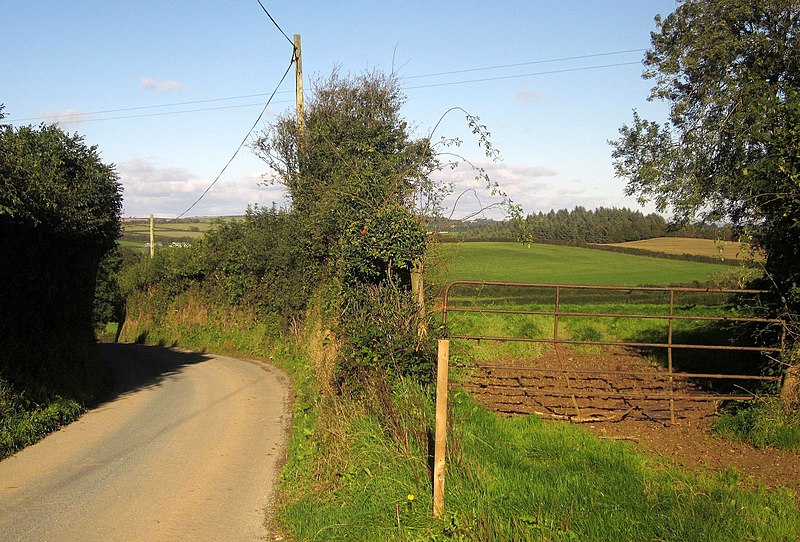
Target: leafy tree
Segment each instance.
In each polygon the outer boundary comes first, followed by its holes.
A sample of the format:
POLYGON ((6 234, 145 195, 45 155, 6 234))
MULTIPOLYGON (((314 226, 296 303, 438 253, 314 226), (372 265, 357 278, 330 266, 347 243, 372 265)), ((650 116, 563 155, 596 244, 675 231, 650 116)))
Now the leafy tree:
MULTIPOLYGON (((294 115, 283 115, 272 128, 262 133, 254 145, 254 150, 268 165, 275 176, 269 180, 286 186, 292 203, 292 211, 303 217, 305 223, 298 236, 304 236, 314 257, 329 264, 340 263, 339 256, 348 239, 357 239, 375 213, 384 208, 398 206, 410 214, 417 191, 428 187, 428 173, 437 166, 428 138, 412 139, 406 122, 399 115, 404 98, 394 77, 374 72, 346 79, 335 70, 329 78, 315 83, 312 99, 306 104, 304 133, 300 133, 294 115)), ((393 218, 411 224, 397 213, 386 213, 385 218, 393 218)), ((407 261, 394 258, 395 267, 403 266, 407 273, 407 261)), ((362 262, 369 267, 377 262, 362 262)))
POLYGON ((114 167, 102 163, 96 148, 86 146, 80 136, 67 134, 56 126, 16 127, 0 125, 0 244, 3 248, 3 264, 0 268, 0 350, 3 356, 0 372, 11 381, 34 386, 49 382, 64 393, 79 393, 88 389, 98 373, 91 365, 94 340, 93 309, 96 276, 100 259, 113 248, 120 231, 121 192, 114 167))
POLYGON ((670 208, 678 222, 700 218, 712 221, 728 221, 766 254, 766 269, 791 312, 800 308, 797 286, 800 281, 800 159, 800 4, 795 0, 685 0, 667 18, 656 17, 657 31, 651 34, 652 48, 646 53, 644 77, 654 81, 649 100, 664 100, 670 104, 669 121, 663 125, 643 119, 634 111, 633 123, 620 128, 621 137, 612 143, 617 176, 628 178, 626 193, 638 195, 641 202, 654 201, 661 212, 670 208))

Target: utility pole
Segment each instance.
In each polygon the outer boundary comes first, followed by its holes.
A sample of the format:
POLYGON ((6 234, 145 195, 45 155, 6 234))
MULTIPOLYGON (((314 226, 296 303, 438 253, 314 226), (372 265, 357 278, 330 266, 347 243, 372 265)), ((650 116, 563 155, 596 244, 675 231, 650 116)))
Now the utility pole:
POLYGON ((152 213, 151 212, 150 219, 150 259, 154 258, 154 249, 155 243, 154 238, 155 240, 154 233, 154 217, 152 213))
POLYGON ((304 132, 304 113, 303 90, 302 60, 301 47, 301 38, 300 34, 294 34, 294 49, 296 73, 296 106, 298 130, 298 135, 302 136, 304 132))

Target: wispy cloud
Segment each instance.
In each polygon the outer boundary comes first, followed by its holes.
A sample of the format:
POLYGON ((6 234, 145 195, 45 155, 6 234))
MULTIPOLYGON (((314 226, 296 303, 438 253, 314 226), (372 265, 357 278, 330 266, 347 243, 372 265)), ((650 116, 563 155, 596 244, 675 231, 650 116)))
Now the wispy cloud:
POLYGON ((521 90, 523 89, 517 91, 516 95, 516 99, 524 103, 531 103, 539 101, 543 98, 540 93, 534 90, 521 90))
MULTIPOLYGON (((147 216, 152 213, 158 216, 176 216, 182 212, 200 196, 213 179, 201 177, 186 169, 174 167, 161 167, 152 160, 138 157, 118 165, 117 168, 124 191, 124 215, 129 216, 147 216)), ((248 205, 272 206, 273 201, 280 206, 286 203, 283 187, 259 185, 260 175, 256 174, 237 179, 221 179, 189 214, 193 216, 214 216, 243 214, 248 205)))
POLYGON ((62 111, 54 110, 45 110, 42 114, 42 118, 46 123, 69 124, 74 124, 93 119, 94 117, 90 113, 82 112, 74 108, 69 108, 62 111))
POLYGON ((160 81, 148 76, 140 77, 140 86, 148 90, 153 90, 161 92, 166 92, 179 90, 183 90, 184 86, 181 82, 173 80, 164 81, 160 81))

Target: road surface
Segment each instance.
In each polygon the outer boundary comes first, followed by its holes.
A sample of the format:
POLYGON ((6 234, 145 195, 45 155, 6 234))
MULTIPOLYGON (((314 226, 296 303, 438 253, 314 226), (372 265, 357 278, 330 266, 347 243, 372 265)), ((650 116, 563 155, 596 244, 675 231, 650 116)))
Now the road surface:
POLYGON ((111 365, 116 384, 110 399, 65 428, 0 463, 0 539, 4 541, 242 541, 270 539, 270 508, 290 421, 288 380, 281 371, 267 366, 229 358, 156 347, 133 345, 103 345, 100 350, 111 365))

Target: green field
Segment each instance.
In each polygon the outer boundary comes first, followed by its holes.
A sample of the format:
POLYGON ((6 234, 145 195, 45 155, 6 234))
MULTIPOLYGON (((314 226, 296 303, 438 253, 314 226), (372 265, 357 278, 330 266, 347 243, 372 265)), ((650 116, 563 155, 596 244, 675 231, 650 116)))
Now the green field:
POLYGON ((645 285, 689 284, 706 281, 709 275, 727 273, 735 269, 729 266, 631 255, 567 246, 536 244, 529 246, 511 242, 475 242, 458 244, 444 244, 437 248, 436 259, 445 266, 444 279, 449 280, 478 280, 495 281, 628 286, 645 285))
MULTIPOLYGON (((448 266, 442 284, 452 279, 586 285, 651 286, 679 285, 702 286, 710 276, 735 273, 737 269, 729 266, 658 258, 555 245, 535 245, 527 247, 520 244, 496 242, 474 243, 442 246, 440 257, 448 266)), ((558 338, 582 341, 666 342, 668 331, 667 318, 642 319, 626 317, 560 316, 558 338)), ((665 316, 669 314, 669 292, 625 291, 562 289, 559 295, 561 312, 597 314, 641 314, 665 316)), ((553 316, 449 312, 447 321, 450 334, 543 339, 553 338, 554 320, 553 316)), ((554 311, 555 289, 458 285, 451 290, 448 302, 450 308, 554 311)), ((750 316, 742 306, 735 315, 727 305, 730 296, 718 293, 676 292, 674 314, 678 316, 750 316)), ((705 344, 732 344, 737 331, 716 321, 675 320, 673 324, 674 342, 705 344)), ((470 349, 477 359, 489 360, 503 358, 536 358, 546 347, 540 344, 484 341, 470 349)), ((731 364, 747 366, 761 363, 754 357, 723 356, 731 364)), ((704 365, 715 366, 721 362, 719 352, 704 354, 704 365)), ((676 357, 690 366, 696 363, 691 351, 682 351, 676 357)))

